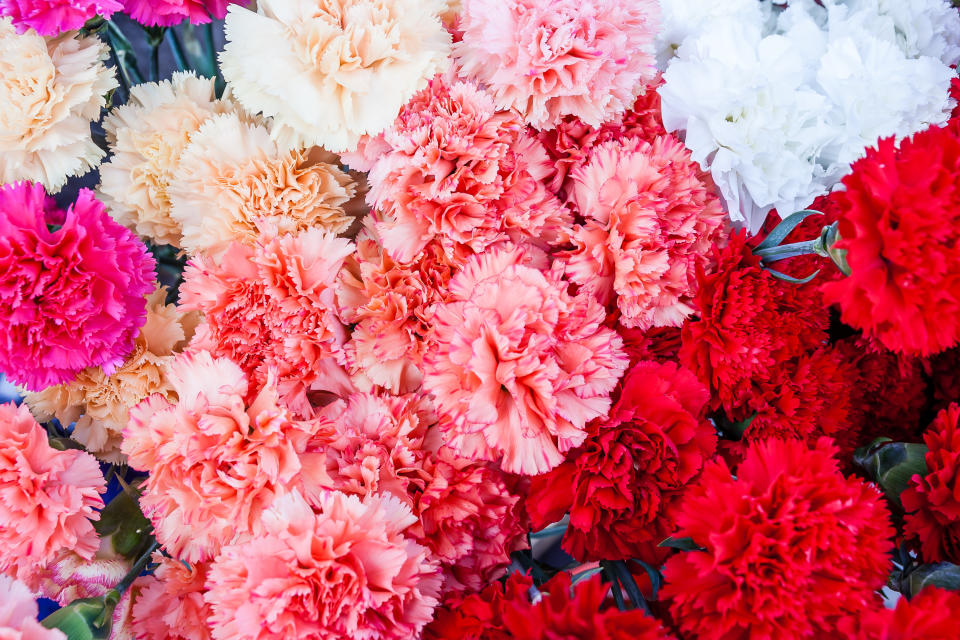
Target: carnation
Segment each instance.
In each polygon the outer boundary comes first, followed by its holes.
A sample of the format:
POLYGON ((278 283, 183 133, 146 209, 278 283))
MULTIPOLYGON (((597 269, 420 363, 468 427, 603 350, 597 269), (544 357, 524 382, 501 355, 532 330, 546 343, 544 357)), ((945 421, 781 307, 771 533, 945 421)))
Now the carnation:
POLYGON ((77 599, 101 597, 116 586, 123 579, 130 569, 132 563, 115 551, 111 537, 104 537, 99 539, 99 547, 92 559, 85 551, 83 555, 73 550, 62 549, 45 565, 19 571, 19 576, 36 594, 55 601, 63 607, 77 599))
POLYGON ((251 122, 235 113, 212 116, 192 135, 177 164, 168 191, 171 203, 170 217, 183 229, 182 247, 190 254, 205 253, 217 256, 223 253, 232 241, 254 245, 264 224, 282 234, 318 228, 337 234, 346 230, 354 220, 344 213, 343 205, 355 195, 355 184, 348 175, 335 165, 325 162, 320 148, 305 150, 283 148, 272 139, 267 126, 251 122))
POLYGON ((228 4, 247 4, 238 0, 125 0, 125 11, 131 18, 144 25, 170 27, 187 20, 192 24, 205 24, 215 20, 222 20, 227 13, 228 4))
POLYGON ((902 597, 897 600, 896 606, 892 609, 878 605, 843 620, 838 626, 838 632, 853 640, 940 640, 953 637, 956 632, 955 612, 960 608, 960 593, 935 586, 926 586, 918 594, 911 598, 902 597))
POLYGON ((204 600, 207 565, 201 564, 187 565, 179 561, 156 553, 153 558, 159 565, 152 575, 140 577, 136 582, 137 595, 134 599, 130 626, 135 637, 147 640, 209 640, 212 636, 208 620, 212 613, 209 605, 204 600))
POLYGON ((6 102, 0 113, 0 184, 28 180, 40 183, 53 192, 59 190, 69 177, 82 175, 98 164, 105 154, 91 139, 90 122, 98 119, 107 93, 118 86, 113 69, 103 65, 108 56, 108 47, 95 36, 79 38, 72 32, 53 38, 44 38, 32 30, 19 34, 9 18, 0 18, 0 84, 6 102))
POLYGON ((81 29, 86 21, 98 15, 109 19, 114 12, 123 10, 124 4, 117 0, 0 0, 0 14, 10 17, 20 34, 32 29, 42 36, 56 36, 64 32, 81 29))
POLYGON ((769 14, 769 5, 751 0, 726 0, 722 2, 714 2, 710 0, 660 0, 661 14, 661 27, 656 36, 656 57, 658 65, 661 69, 666 69, 680 47, 688 39, 692 41, 698 36, 708 31, 718 22, 728 20, 753 24, 758 23, 769 14))
POLYGON ((697 484, 689 488, 678 508, 676 537, 690 537, 701 549, 673 555, 662 569, 667 583, 661 592, 679 632, 702 638, 765 637, 828 637, 841 616, 858 613, 875 600, 874 591, 886 582, 894 532, 881 492, 859 479, 843 477, 834 455, 838 449, 825 437, 810 450, 802 441, 773 439, 747 445, 744 459, 734 473, 723 460, 708 462, 697 484))
POLYGON ((446 8, 444 2, 413 0, 292 0, 280 3, 275 0, 257 3, 257 12, 231 5, 226 20, 226 46, 220 57, 222 71, 235 96, 251 113, 261 112, 274 120, 276 138, 287 144, 321 145, 332 152, 354 149, 363 134, 377 135, 391 123, 404 103, 426 85, 428 79, 445 68, 451 40, 438 15, 446 8))
POLYGON ((210 568, 205 598, 214 613, 209 619, 215 639, 278 639, 285 638, 322 639, 336 637, 395 640, 419 637, 423 627, 432 619, 440 584, 439 569, 425 548, 404 536, 404 532, 416 519, 407 507, 392 496, 372 497, 365 500, 330 491, 313 510, 296 492, 283 497, 263 517, 263 533, 248 540, 225 547, 210 568))
POLYGON ((594 0, 549 2, 542 0, 465 0, 458 27, 463 33, 462 40, 453 46, 460 74, 475 78, 490 89, 499 108, 518 110, 527 122, 537 129, 552 129, 565 115, 572 115, 595 127, 610 120, 631 106, 642 84, 654 76, 653 39, 659 27, 659 6, 651 0, 620 1, 594 0))
POLYGON ((526 474, 544 473, 562 462, 566 451, 581 444, 586 437, 585 425, 592 419, 605 413, 610 406, 610 394, 628 363, 619 336, 602 325, 605 313, 599 303, 585 295, 570 296, 558 270, 543 272, 523 264, 524 254, 520 248, 504 245, 472 258, 449 283, 448 299, 436 309, 431 348, 424 360, 424 389, 435 397, 440 418, 440 427, 448 443, 464 457, 497 462, 504 471, 526 474))
POLYGON ((75 202, 66 211, 60 210, 39 184, 18 183, 0 188, 0 335, 5 345, 0 351, 0 369, 11 380, 33 391, 70 381, 86 367, 100 366, 110 375, 134 348, 135 337, 145 320, 146 294, 153 289, 154 260, 136 237, 111 219, 90 191, 82 188, 75 202))
POLYGON ((215 115, 228 112, 234 108, 230 101, 215 99, 214 78, 201 78, 191 73, 175 72, 171 79, 155 83, 142 83, 131 88, 127 103, 116 108, 104 119, 103 124, 112 157, 100 167, 101 180, 99 193, 114 219, 156 243, 179 247, 182 233, 180 223, 172 218, 169 187, 183 151, 202 124, 215 115))
POLYGON ((66 640, 67 636, 61 631, 57 629, 48 629, 42 626, 38 619, 39 609, 33 595, 26 585, 0 573, 0 636, 20 640, 66 640))

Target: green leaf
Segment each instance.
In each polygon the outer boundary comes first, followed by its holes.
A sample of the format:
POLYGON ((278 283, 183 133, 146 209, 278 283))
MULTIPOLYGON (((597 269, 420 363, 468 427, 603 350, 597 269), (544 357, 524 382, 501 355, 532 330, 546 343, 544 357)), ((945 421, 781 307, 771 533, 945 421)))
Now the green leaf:
POLYGON ((869 445, 857 449, 854 454, 854 462, 868 473, 873 480, 877 481, 889 499, 902 508, 900 501, 900 495, 909 485, 910 480, 915 474, 926 475, 925 456, 928 450, 925 444, 894 442, 886 438, 879 438, 869 445))
POLYGON ((755 249, 759 250, 771 248, 779 245, 803 220, 812 215, 824 215, 820 211, 805 209, 790 214, 779 223, 755 249))
POLYGON ((68 640, 107 640, 110 636, 113 611, 119 599, 119 594, 112 590, 102 597, 75 600, 68 605, 52 613, 41 621, 42 625, 49 629, 58 629, 66 635, 68 640))
POLYGON ((908 578, 908 582, 911 596, 915 596, 925 587, 930 585, 954 591, 960 591, 960 566, 944 562, 943 563, 923 565, 911 572, 908 578))
POLYGON ((604 570, 603 567, 598 566, 581 572, 573 576, 571 580, 571 586, 575 585, 582 581, 587 580, 604 570))
POLYGON ((684 551, 705 550, 688 537, 680 538, 667 537, 656 546, 663 547, 673 548, 684 551))
POLYGON ((764 268, 774 277, 780 280, 795 284, 805 284, 811 281, 818 275, 820 271, 819 269, 812 274, 804 278, 796 278, 775 270, 768 267, 764 268))
POLYGON ((110 537, 114 551, 130 559, 140 558, 144 549, 152 543, 152 525, 142 512, 136 499, 127 492, 121 492, 113 498, 107 506, 102 510, 100 519, 92 524, 101 538, 110 537))

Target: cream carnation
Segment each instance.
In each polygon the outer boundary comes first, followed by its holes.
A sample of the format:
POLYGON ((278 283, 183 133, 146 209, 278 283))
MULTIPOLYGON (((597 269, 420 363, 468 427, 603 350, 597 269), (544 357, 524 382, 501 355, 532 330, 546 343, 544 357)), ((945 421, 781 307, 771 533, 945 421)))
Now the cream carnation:
POLYGON ((451 40, 438 15, 447 8, 441 0, 259 0, 256 13, 236 5, 230 6, 226 21, 227 44, 220 58, 223 73, 238 100, 250 111, 273 117, 278 138, 288 144, 321 145, 335 152, 354 148, 362 135, 380 133, 393 121, 403 104, 446 64, 451 40))
POLYGON ((192 137, 189 146, 183 151, 169 189, 172 206, 171 216, 183 230, 182 247, 191 254, 205 252, 214 255, 222 254, 231 241, 254 244, 262 225, 268 224, 279 233, 295 233, 313 227, 321 228, 335 234, 345 231, 354 219, 345 214, 343 207, 355 194, 355 185, 348 175, 337 167, 322 160, 325 156, 321 149, 293 150, 281 146, 272 139, 266 126, 246 121, 236 113, 210 118, 192 137))
POLYGON ((26 180, 41 183, 50 193, 59 190, 69 177, 82 175, 98 164, 105 154, 91 139, 90 122, 98 120, 107 93, 118 85, 113 71, 104 65, 109 49, 95 35, 78 39, 76 32, 68 32, 52 38, 40 37, 33 29, 19 35, 9 18, 0 18, 0 119, 0 184, 26 180))
POLYGON ((168 188, 181 154, 194 134, 206 120, 215 115, 229 111, 232 107, 231 102, 215 99, 214 79, 197 77, 189 73, 174 73, 171 80, 136 85, 131 89, 129 101, 111 112, 103 122, 112 156, 101 168, 100 195, 114 219, 154 242, 180 247, 181 225, 171 217, 171 206, 168 188))

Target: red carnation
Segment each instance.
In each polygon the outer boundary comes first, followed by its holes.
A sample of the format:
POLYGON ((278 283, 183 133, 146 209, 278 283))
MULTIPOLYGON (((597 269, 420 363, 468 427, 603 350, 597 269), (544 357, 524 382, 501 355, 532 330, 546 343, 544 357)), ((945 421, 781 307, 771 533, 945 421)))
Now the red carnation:
POLYGON ((898 601, 895 609, 888 609, 879 604, 871 610, 859 613, 844 620, 838 627, 838 631, 851 640, 946 640, 958 637, 956 615, 960 608, 960 593, 931 586, 927 586, 913 599, 901 597, 898 601))
POLYGON ((615 329, 624 341, 624 349, 629 358, 631 367, 643 360, 668 361, 676 361, 681 347, 681 331, 679 327, 655 327, 645 330, 634 328, 628 328, 618 324, 615 329))
POLYGON ((605 421, 596 421, 590 425, 588 440, 559 467, 551 472, 533 478, 527 507, 537 529, 559 520, 569 508, 570 523, 563 539, 563 549, 581 561, 638 557, 657 563, 668 552, 655 546, 671 533, 672 523, 669 506, 701 469, 716 447, 715 430, 702 418, 707 399, 707 391, 690 372, 672 363, 641 362, 626 374, 620 398, 605 421))
POLYGON ((878 349, 865 340, 849 340, 842 343, 848 351, 855 354, 855 364, 859 371, 859 378, 852 386, 854 394, 853 403, 859 410, 862 428, 858 444, 867 444, 882 435, 900 441, 914 441, 917 437, 921 415, 927 402, 927 386, 921 360, 878 349))
POLYGON ((928 449, 925 459, 927 468, 926 476, 914 475, 908 488, 902 492, 900 497, 906 513, 904 520, 904 536, 918 543, 923 559, 928 562, 948 561, 956 563, 960 561, 960 482, 960 406, 954 403, 939 413, 923 436, 928 449))
POLYGON ((833 456, 838 450, 828 438, 822 438, 812 450, 798 440, 770 440, 747 445, 745 457, 734 475, 723 461, 708 462, 698 483, 688 489, 677 511, 678 536, 690 537, 705 550, 680 553, 670 558, 663 569, 667 584, 661 592, 678 629, 694 638, 823 638, 841 616, 862 610, 885 581, 894 532, 882 495, 870 484, 842 475, 833 456))
POLYGON ((932 393, 933 401, 932 412, 938 412, 947 407, 951 402, 960 401, 960 347, 947 350, 929 359, 927 366, 932 385, 932 393))
POLYGON ((941 351, 960 342, 960 122, 952 122, 943 127, 933 127, 901 141, 898 147, 893 137, 883 139, 852 167, 852 173, 843 179, 846 190, 833 194, 842 210, 839 229, 842 240, 835 246, 847 250, 847 261, 852 271, 849 277, 823 285, 825 300, 840 305, 843 321, 874 336, 890 350, 926 355, 941 351))

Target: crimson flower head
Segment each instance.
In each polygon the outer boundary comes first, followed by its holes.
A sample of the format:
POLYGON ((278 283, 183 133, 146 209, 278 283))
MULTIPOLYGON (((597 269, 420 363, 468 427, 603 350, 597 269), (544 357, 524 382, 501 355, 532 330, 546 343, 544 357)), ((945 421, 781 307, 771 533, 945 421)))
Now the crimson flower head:
POLYGON ((956 612, 960 610, 960 592, 950 591, 932 586, 927 586, 911 599, 902 596, 898 601, 895 609, 889 609, 879 604, 872 609, 849 617, 838 624, 838 634, 853 640, 943 640, 956 637, 956 612))

